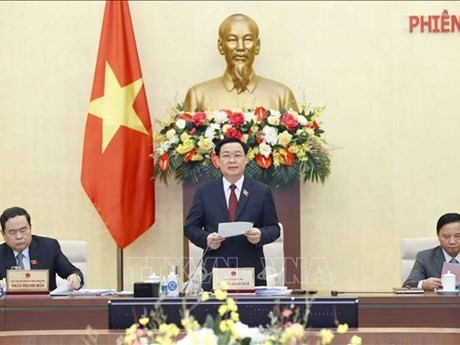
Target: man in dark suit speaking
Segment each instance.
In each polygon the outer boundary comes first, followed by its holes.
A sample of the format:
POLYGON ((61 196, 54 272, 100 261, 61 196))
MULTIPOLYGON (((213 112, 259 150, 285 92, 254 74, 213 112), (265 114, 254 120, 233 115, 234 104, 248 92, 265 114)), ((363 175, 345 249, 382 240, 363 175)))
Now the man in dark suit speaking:
POLYGON ((56 273, 64 279, 67 279, 69 290, 78 289, 82 287, 84 283, 82 272, 70 262, 62 252, 58 241, 54 239, 40 236, 32 235, 31 228, 31 218, 27 211, 19 207, 12 207, 4 211, 0 217, 0 222, 3 236, 5 243, 0 245, 0 279, 6 278, 6 271, 13 266, 19 266, 24 269, 49 269, 49 289, 53 291, 56 287, 56 273))
POLYGON ((184 234, 192 243, 204 249, 203 266, 203 279, 202 286, 204 290, 210 290, 212 286, 212 267, 255 267, 255 286, 261 286, 266 285, 265 269, 265 260, 263 250, 263 245, 273 242, 280 236, 280 229, 274 201, 270 188, 266 185, 251 179, 243 174, 248 160, 247 154, 249 146, 235 138, 227 138, 217 143, 214 150, 217 156, 218 164, 223 175, 222 179, 217 179, 201 186, 198 188, 184 226, 184 234), (219 222, 239 221, 252 222, 253 228, 238 236, 224 238, 217 233, 219 222))
POLYGON ((403 286, 418 287, 427 290, 442 289, 441 275, 444 262, 460 263, 460 214, 456 213, 447 213, 440 217, 437 223, 436 229, 440 245, 434 248, 422 251, 417 254, 415 263, 410 273, 403 286))

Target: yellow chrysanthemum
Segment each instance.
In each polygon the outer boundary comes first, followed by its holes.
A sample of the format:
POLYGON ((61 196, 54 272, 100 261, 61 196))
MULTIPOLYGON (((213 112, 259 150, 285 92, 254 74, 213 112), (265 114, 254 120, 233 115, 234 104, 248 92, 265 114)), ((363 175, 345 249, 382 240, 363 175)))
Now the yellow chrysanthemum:
POLYGON ((351 339, 350 338, 350 343, 347 345, 362 345, 362 341, 361 337, 357 336, 358 335, 353 335, 351 339))
POLYGON ((205 302, 209 300, 210 298, 209 292, 206 291, 202 293, 201 297, 201 301, 205 302))
POLYGON ((229 311, 234 312, 236 312, 238 309, 237 305, 234 299, 232 298, 227 298, 226 302, 228 307, 229 311))
POLYGON ((346 324, 339 324, 337 328, 337 332, 341 334, 343 334, 347 332, 348 330, 348 324, 344 323, 346 324))
POLYGON ((181 323, 184 328, 187 332, 194 331, 196 331, 200 329, 200 325, 199 324, 194 318, 189 316, 190 317, 184 317, 181 321, 181 323))
POLYGON ((238 322, 240 320, 238 312, 231 312, 230 317, 230 319, 234 321, 234 322, 238 322))
POLYGON ((323 345, 327 345, 331 343, 334 337, 334 335, 332 331, 328 329, 323 329, 320 331, 321 343, 323 345))
POLYGON ((149 323, 149 319, 148 317, 144 317, 139 319, 139 323, 143 326, 147 325, 148 321, 149 323))
POLYGON ((225 304, 219 306, 218 313, 221 317, 225 315, 228 311, 228 306, 225 304))

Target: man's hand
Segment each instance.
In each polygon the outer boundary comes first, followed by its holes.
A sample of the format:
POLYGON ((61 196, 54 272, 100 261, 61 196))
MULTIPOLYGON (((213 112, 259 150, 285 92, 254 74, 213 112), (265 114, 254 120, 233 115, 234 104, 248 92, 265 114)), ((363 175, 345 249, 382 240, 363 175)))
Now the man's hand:
POLYGON ((217 233, 215 232, 210 234, 209 234, 207 238, 207 244, 209 248, 214 250, 218 249, 221 245, 221 243, 226 239, 217 233))
POLYGON ((261 238, 261 231, 257 228, 253 228, 247 231, 246 231, 244 235, 245 235, 250 243, 255 244, 259 243, 261 238))
POLYGON ((431 290, 438 289, 442 287, 442 284, 441 279, 432 277, 424 280, 423 281, 422 286, 423 290, 431 290))
POLYGON ((67 277, 67 282, 69 291, 75 290, 80 288, 81 282, 80 276, 78 274, 74 273, 67 277))

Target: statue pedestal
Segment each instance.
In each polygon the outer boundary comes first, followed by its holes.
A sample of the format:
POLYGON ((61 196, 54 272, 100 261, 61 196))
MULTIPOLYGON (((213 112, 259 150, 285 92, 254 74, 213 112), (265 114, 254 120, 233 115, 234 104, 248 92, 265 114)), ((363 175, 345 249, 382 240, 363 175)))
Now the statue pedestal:
MULTIPOLYGON (((280 188, 272 188, 272 191, 276 206, 279 220, 283 225, 284 229, 284 244, 285 266, 285 285, 291 289, 299 289, 301 284, 301 273, 300 246, 301 242, 300 221, 300 180, 288 187, 280 188)), ((192 203, 195 192, 198 186, 208 181, 204 179, 198 183, 183 183, 183 216, 184 222, 192 203)), ((184 258, 188 258, 188 239, 184 237, 183 248, 184 258)), ((188 260, 183 261, 187 264, 188 260)))

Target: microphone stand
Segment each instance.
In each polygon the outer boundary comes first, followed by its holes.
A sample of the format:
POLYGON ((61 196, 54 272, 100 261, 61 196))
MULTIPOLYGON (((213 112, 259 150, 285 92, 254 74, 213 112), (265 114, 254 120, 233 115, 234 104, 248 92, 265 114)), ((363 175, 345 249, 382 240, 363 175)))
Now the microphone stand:
POLYGON ((189 278, 182 290, 179 293, 179 297, 185 297, 187 289, 190 283, 193 279, 199 267, 201 270, 201 267, 204 257, 209 250, 210 249, 210 245, 207 245, 198 263, 192 273, 192 274, 189 275, 189 278))

